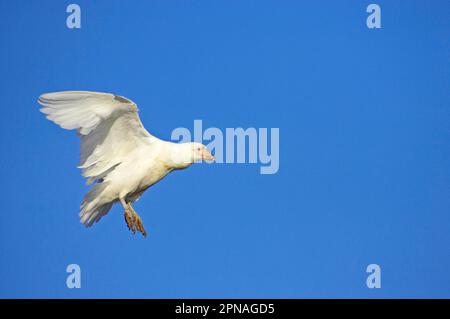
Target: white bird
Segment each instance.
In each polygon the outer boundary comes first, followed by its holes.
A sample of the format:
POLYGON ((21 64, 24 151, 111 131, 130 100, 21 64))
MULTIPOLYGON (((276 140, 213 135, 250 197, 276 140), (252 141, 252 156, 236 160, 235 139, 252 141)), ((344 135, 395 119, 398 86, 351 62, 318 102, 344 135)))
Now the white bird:
POLYGON ((84 197, 79 214, 81 223, 88 227, 108 213, 114 203, 120 202, 123 207, 125 220, 129 229, 134 233, 139 232, 146 236, 146 232, 141 219, 131 205, 142 195, 145 190, 159 181, 172 171, 187 168, 193 163, 199 161, 211 161, 215 159, 203 144, 197 143, 173 143, 159 139, 149 133, 143 126, 138 115, 138 109, 135 103, 124 97, 112 94, 82 91, 67 91, 42 94, 37 101, 44 107, 40 111, 47 115, 46 117, 63 128, 69 130, 76 129, 81 140, 80 163, 78 167, 82 169, 82 174, 87 180, 87 184, 96 183, 84 197))

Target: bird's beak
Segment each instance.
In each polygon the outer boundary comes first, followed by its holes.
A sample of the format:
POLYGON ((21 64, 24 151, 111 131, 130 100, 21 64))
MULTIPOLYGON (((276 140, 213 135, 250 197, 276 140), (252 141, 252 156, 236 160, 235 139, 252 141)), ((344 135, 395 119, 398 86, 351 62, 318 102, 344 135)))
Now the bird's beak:
POLYGON ((202 153, 202 160, 210 161, 214 161, 215 159, 214 155, 213 157, 212 155, 208 150, 204 150, 202 153))

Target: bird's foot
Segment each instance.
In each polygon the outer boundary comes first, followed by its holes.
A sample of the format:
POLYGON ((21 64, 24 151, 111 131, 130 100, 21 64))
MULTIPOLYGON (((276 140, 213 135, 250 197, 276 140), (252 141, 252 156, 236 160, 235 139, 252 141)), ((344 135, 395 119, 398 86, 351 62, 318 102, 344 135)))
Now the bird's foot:
POLYGON ((134 235, 136 231, 135 225, 133 212, 128 208, 124 210, 124 217, 129 230, 133 232, 134 235))
POLYGON ((145 238, 147 235, 147 233, 144 227, 141 219, 139 215, 135 213, 135 224, 136 230, 142 234, 145 238))
POLYGON ((140 217, 134 210, 131 206, 128 206, 125 210, 124 214, 125 220, 127 224, 129 230, 133 232, 134 235, 137 232, 135 231, 140 232, 145 238, 147 235, 147 233, 143 225, 142 221, 140 217))

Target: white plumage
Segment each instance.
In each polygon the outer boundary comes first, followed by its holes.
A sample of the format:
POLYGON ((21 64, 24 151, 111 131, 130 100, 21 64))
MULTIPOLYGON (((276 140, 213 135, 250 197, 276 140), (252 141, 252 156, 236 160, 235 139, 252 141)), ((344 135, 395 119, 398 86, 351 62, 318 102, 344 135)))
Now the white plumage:
POLYGON ((81 140, 81 147, 79 167, 88 184, 96 183, 85 196, 80 209, 80 220, 85 226, 90 226, 107 213, 115 202, 121 202, 124 209, 126 222, 130 230, 141 232, 145 237, 146 233, 140 218, 130 204, 139 198, 146 189, 156 183, 173 170, 186 168, 196 161, 214 159, 205 146, 198 143, 190 143, 178 144, 158 139, 149 133, 143 126, 138 115, 138 109, 135 103, 124 97, 106 93, 78 91, 67 91, 44 94, 40 96, 38 102, 43 106, 41 110, 49 119, 63 128, 69 130, 76 129, 81 140))

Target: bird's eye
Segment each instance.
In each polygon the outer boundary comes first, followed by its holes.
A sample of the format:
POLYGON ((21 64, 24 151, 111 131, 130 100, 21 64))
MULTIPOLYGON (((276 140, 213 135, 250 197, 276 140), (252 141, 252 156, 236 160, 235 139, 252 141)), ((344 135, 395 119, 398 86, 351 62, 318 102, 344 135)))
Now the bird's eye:
POLYGON ((196 149, 198 150, 199 151, 200 151, 200 147, 196 149))

